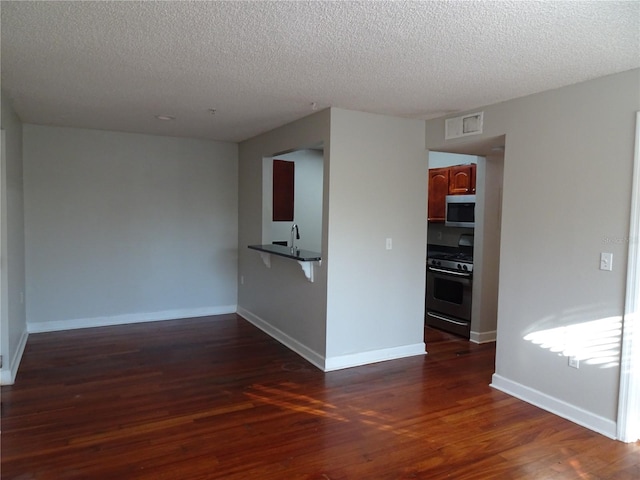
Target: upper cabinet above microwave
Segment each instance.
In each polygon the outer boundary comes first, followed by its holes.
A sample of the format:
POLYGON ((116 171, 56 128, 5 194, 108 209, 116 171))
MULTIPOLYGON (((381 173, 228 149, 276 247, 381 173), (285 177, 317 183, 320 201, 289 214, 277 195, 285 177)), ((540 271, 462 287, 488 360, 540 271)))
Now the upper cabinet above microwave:
POLYGON ((428 222, 445 222, 445 199, 446 195, 467 195, 476 193, 476 164, 468 164, 449 167, 429 169, 428 192, 428 222))
POLYGON ((476 164, 470 164, 468 165, 461 165, 449 167, 449 174, 448 195, 454 195, 460 194, 463 195, 472 194, 476 193, 476 164))

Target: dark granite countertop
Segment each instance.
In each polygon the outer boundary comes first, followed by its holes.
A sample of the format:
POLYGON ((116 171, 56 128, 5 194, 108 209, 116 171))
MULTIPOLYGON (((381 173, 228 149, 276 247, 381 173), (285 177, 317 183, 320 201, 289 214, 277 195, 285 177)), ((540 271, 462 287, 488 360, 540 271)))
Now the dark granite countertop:
POLYGON ((262 252, 280 256, 300 261, 321 261, 321 254, 317 252, 297 249, 297 247, 293 252, 290 247, 286 246, 269 244, 263 245, 249 245, 248 248, 262 252))

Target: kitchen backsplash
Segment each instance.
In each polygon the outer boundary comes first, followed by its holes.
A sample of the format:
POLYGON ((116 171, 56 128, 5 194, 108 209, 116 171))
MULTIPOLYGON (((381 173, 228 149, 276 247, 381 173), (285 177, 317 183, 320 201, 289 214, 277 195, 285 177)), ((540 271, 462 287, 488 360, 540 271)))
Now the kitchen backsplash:
POLYGON ((448 227, 444 226, 444 224, 433 223, 429 223, 427 230, 427 244, 450 246, 453 247, 457 247, 460 234, 474 234, 474 229, 470 228, 448 227))

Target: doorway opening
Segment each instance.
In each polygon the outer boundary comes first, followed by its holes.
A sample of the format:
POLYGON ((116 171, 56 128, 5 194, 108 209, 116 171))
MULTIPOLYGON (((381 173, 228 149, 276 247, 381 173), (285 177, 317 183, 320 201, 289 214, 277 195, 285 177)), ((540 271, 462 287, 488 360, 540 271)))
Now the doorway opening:
MULTIPOLYGON (((454 227, 447 227, 444 222, 432 221, 427 222, 428 256, 429 249, 438 244, 450 247, 464 236, 473 235, 471 311, 469 341, 480 344, 497 341, 498 332, 497 321, 499 275, 503 177, 506 139, 504 135, 479 142, 472 142, 453 147, 449 146, 439 149, 434 149, 429 152, 429 169, 442 168, 442 159, 448 155, 454 161, 464 160, 475 163, 475 226, 471 229, 462 229, 454 227)), ((425 343, 429 344, 429 338, 425 338, 425 343)), ((430 308, 427 303, 426 312, 430 308)))
POLYGON ((289 245, 292 225, 296 226, 297 232, 296 247, 315 252, 322 252, 323 195, 324 169, 324 145, 320 143, 310 147, 282 152, 263 158, 262 186, 263 220, 262 244, 289 245), (277 202, 275 200, 278 195, 277 178, 275 167, 278 163, 289 165, 292 176, 292 183, 289 194, 289 204, 285 209, 290 213, 289 217, 276 215, 277 202))

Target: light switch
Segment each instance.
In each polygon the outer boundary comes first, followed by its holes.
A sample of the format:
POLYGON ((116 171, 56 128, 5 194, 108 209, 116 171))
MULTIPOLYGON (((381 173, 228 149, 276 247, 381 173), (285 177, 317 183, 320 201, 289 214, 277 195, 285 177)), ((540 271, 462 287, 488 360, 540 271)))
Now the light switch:
POLYGON ((386 248, 387 250, 391 250, 392 248, 392 238, 386 238, 386 248))
POLYGON ((613 253, 601 252, 600 261, 600 270, 608 271, 612 271, 612 261, 613 253))

